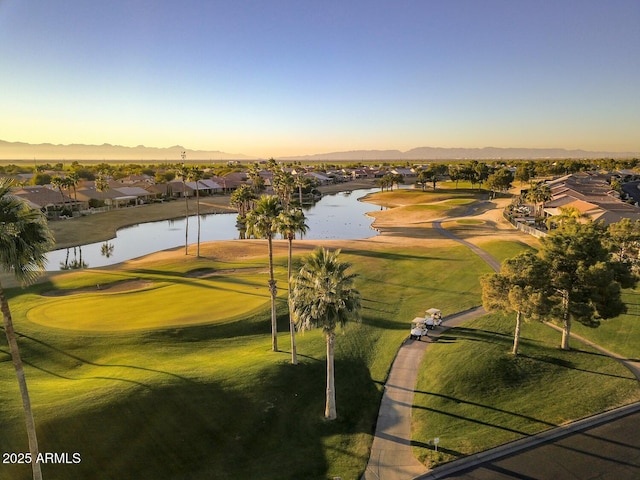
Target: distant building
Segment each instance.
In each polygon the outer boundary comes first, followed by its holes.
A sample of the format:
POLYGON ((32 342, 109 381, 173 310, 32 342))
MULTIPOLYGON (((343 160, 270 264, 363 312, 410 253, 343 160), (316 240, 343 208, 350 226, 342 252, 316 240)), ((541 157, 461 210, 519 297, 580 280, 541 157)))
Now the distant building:
POLYGON ((620 200, 618 193, 612 190, 609 181, 611 175, 606 175, 582 172, 562 177, 547 183, 551 189, 552 199, 545 203, 544 212, 546 216, 555 216, 561 214, 561 208, 573 207, 582 214, 594 221, 602 221, 606 224, 615 223, 625 218, 633 220, 640 220, 640 208, 620 200))

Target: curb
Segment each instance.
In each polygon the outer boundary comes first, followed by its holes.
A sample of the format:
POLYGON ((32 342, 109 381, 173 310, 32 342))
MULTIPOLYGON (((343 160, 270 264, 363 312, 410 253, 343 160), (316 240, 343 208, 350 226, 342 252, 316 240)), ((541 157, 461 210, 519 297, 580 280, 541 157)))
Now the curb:
POLYGON ((432 480, 441 479, 453 474, 515 453, 587 429, 640 411, 640 402, 637 402, 589 417, 527 437, 481 452, 451 462, 414 478, 414 480, 432 480))

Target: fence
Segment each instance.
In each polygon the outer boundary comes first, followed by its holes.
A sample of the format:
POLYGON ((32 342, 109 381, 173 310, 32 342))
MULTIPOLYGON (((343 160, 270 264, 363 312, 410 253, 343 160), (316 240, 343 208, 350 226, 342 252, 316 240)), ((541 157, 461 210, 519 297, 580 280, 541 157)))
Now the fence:
POLYGON ((503 212, 503 217, 513 225, 517 229, 533 236, 540 238, 547 236, 547 233, 539 230, 535 228, 522 223, 515 220, 504 211, 503 212))

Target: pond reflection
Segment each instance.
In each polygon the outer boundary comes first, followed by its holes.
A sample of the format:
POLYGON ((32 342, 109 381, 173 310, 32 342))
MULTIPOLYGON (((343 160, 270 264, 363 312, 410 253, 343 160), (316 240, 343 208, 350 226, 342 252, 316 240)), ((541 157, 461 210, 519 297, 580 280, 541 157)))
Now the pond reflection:
POLYGON ((110 258, 113 254, 114 248, 114 244, 110 243, 108 241, 101 245, 101 255, 107 258, 110 258))
POLYGON ((60 261, 60 270, 75 270, 79 269, 88 268, 88 264, 83 260, 82 253, 82 246, 66 248, 65 257, 64 261, 60 261), (70 259, 70 252, 73 251, 73 259, 70 259))
MULTIPOLYGON (((62 270, 91 267, 100 267, 114 264, 159 251, 184 246, 185 240, 185 218, 140 224, 118 230, 116 238, 79 247, 52 251, 47 254, 47 270, 56 270, 56 264, 62 270), (68 258, 73 252, 73 260, 68 258)), ((325 196, 314 205, 304 209, 309 228, 305 238, 314 240, 327 239, 356 239, 374 236, 379 233, 371 228, 372 218, 365 213, 377 210, 377 206, 357 200, 368 194, 379 191, 379 189, 368 189, 325 196)), ((237 230, 237 213, 201 215, 201 241, 244 239, 244 232, 237 230)), ((190 221, 188 235, 189 243, 194 244, 196 240, 198 222, 190 221)))

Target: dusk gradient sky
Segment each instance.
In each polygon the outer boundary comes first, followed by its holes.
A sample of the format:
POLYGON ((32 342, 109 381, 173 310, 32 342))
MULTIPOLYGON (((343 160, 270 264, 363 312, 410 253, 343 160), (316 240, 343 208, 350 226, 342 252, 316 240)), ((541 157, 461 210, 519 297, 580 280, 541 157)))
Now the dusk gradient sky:
POLYGON ((0 140, 36 143, 76 143, 166 147, 178 144, 188 148, 270 157, 362 149, 409 149, 417 147, 537 147, 640 152, 640 0, 271 0, 112 0, 101 2, 82 0, 0 0, 0 140))

